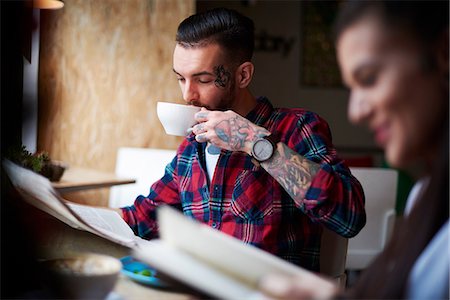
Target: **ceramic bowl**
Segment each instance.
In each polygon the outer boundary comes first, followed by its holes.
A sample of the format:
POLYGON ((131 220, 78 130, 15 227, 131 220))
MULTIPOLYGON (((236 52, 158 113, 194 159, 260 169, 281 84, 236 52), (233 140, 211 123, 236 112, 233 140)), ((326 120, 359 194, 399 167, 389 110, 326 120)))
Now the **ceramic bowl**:
POLYGON ((46 272, 46 282, 52 292, 58 297, 69 299, 105 299, 113 289, 115 285, 122 267, 121 261, 111 256, 89 253, 69 257, 47 260, 43 262, 46 272))

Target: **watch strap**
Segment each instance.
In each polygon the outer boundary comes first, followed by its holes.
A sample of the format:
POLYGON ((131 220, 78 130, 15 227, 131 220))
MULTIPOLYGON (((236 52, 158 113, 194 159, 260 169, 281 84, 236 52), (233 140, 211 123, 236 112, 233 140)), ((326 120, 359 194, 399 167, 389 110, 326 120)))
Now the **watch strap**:
POLYGON ((277 135, 272 133, 268 136, 263 137, 263 138, 268 140, 273 144, 275 149, 277 144, 280 140, 280 139, 277 135))

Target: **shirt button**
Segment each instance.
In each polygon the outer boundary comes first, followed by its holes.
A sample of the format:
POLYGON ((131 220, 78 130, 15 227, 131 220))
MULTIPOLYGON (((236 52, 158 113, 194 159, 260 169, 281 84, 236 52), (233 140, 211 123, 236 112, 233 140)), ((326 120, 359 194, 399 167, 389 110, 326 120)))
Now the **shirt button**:
POLYGON ((215 186, 214 189, 216 191, 220 188, 217 186, 215 186))
POLYGON ((217 228, 218 227, 217 223, 213 222, 215 223, 212 223, 212 228, 217 228))

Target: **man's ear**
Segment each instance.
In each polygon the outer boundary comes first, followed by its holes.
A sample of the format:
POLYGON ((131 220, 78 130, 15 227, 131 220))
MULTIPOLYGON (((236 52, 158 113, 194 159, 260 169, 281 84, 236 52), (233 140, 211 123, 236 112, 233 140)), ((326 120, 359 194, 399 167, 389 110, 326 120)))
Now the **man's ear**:
POLYGON ((246 88, 250 83, 253 77, 254 69, 254 65, 250 62, 244 62, 238 67, 236 72, 237 84, 239 88, 246 88))

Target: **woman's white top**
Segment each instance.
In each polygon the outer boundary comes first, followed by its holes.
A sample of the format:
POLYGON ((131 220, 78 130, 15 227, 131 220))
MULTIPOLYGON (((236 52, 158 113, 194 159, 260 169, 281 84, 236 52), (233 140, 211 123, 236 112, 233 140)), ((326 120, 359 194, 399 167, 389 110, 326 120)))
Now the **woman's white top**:
MULTIPOLYGON (((429 243, 416 261, 410 273, 407 285, 406 295, 408 299, 415 299, 419 300, 428 299, 449 299, 449 281, 450 259, 450 247, 449 236, 450 232, 449 221, 447 221, 429 243)), ((409 214, 417 199, 419 199, 429 182, 428 178, 418 181, 409 194, 405 210, 405 215, 409 214)))
POLYGON ((430 179, 429 177, 425 177, 421 179, 420 179, 415 183, 410 192, 408 196, 404 211, 404 215, 409 215, 410 211, 411 212, 412 208, 425 190, 429 183, 430 179))

